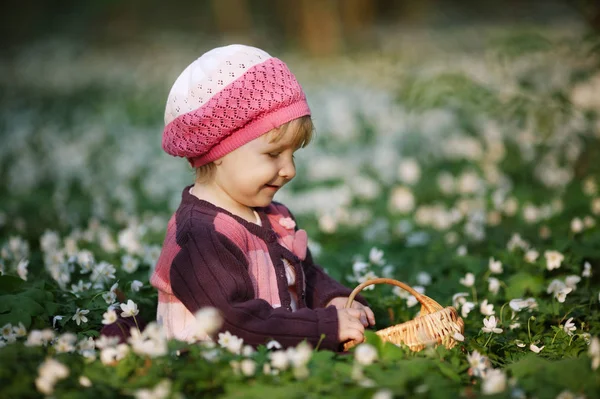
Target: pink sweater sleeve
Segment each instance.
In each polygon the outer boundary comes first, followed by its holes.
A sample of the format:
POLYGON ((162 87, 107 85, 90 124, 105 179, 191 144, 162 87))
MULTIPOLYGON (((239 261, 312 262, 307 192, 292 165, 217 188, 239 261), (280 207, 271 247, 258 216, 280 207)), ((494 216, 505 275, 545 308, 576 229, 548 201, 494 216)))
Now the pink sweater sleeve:
POLYGON ((228 331, 244 339, 245 343, 255 346, 266 343, 270 339, 274 339, 286 346, 293 346, 306 339, 314 346, 321 340, 321 334, 326 335, 319 347, 332 350, 339 350, 337 310, 333 307, 316 309, 305 308, 292 312, 282 308, 275 309, 265 300, 255 299, 246 259, 240 249, 223 235, 207 227, 199 227, 182 239, 181 250, 174 259, 170 272, 171 286, 174 294, 192 314, 204 306, 211 306, 219 309, 224 319, 223 331, 228 331))

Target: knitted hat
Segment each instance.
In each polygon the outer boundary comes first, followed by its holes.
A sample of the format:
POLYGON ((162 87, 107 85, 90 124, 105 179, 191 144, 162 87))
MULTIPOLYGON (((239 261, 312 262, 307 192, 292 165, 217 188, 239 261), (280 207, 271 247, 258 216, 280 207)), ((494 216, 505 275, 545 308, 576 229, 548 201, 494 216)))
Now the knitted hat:
POLYGON ((176 80, 168 96, 165 113, 165 127, 162 140, 162 147, 168 154, 186 158, 194 168, 211 162, 269 131, 289 121, 310 114, 310 110, 300 84, 282 61, 257 48, 243 45, 230 45, 211 50, 190 64, 176 80))

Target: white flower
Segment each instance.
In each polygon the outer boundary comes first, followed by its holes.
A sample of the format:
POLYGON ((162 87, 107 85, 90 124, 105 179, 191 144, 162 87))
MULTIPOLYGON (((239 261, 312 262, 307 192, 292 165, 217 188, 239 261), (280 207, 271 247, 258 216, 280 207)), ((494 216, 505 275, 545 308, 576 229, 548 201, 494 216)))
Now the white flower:
POLYGON ((490 292, 491 293, 495 295, 499 292, 500 286, 500 282, 497 278, 491 277, 489 277, 488 280, 488 289, 490 292))
POLYGON ((222 317, 220 313, 217 308, 211 307, 204 307, 199 310, 195 313, 196 327, 196 333, 199 337, 206 336, 211 336, 218 331, 221 327, 223 323, 222 317))
POLYGON ((494 315, 495 313, 493 304, 488 304, 488 300, 486 298, 480 305, 480 311, 483 315, 488 316, 494 315))
POLYGON ((113 291, 109 291, 102 294, 102 297, 108 305, 110 305, 114 303, 116 301, 117 297, 115 292, 113 291))
POLYGON ((19 324, 17 326, 13 326, 13 331, 15 336, 18 337, 23 337, 27 336, 27 331, 23 324, 20 321, 19 324))
POLYGON ((566 299, 566 296, 573 290, 570 288, 563 288, 556 292, 554 296, 560 303, 564 303, 566 299))
POLYGON ((596 222, 594 218, 588 215, 584 217, 583 222, 583 223, 586 228, 590 229, 596 226, 596 222))
POLYGON ((80 385, 86 388, 88 388, 92 386, 92 384, 91 380, 87 377, 82 375, 81 377, 80 375, 79 381, 80 385))
POLYGON ((430 284, 432 279, 430 274, 426 272, 423 271, 418 273, 416 279, 418 284, 424 286, 428 285, 430 284))
POLYGON ((460 256, 465 256, 467 253, 467 247, 464 245, 460 245, 457 249, 457 255, 460 256))
POLYGON ((360 364, 365 366, 372 364, 376 359, 377 361, 378 356, 376 348, 372 345, 367 343, 362 343, 357 346, 354 355, 355 361, 360 364))
POLYGON ((218 333, 218 342, 220 346, 226 349, 230 352, 234 354, 239 354, 243 346, 243 339, 231 334, 228 330, 224 333, 218 333))
POLYGON ((487 318, 486 317, 483 321, 484 327, 482 327, 482 331, 488 333, 494 333, 498 334, 502 333, 502 329, 497 327, 497 322, 495 316, 492 315, 487 318))
POLYGON ((593 199, 591 205, 591 210, 594 215, 600 215, 600 197, 593 199))
POLYGON ((415 205, 415 199, 413 194, 411 190, 405 187, 399 186, 393 189, 389 202, 390 210, 401 213, 406 213, 410 212, 414 209, 415 205))
POLYGON ((130 274, 134 273, 138 268, 139 266, 139 260, 131 255, 127 254, 121 257, 122 267, 123 270, 130 274))
POLYGON ((289 347, 286 351, 288 358, 292 365, 296 368, 306 366, 312 356, 313 352, 311 345, 304 341, 293 347, 289 347))
POLYGON ((467 301, 462 304, 461 311, 461 316, 464 318, 466 318, 471 311, 475 308, 475 304, 473 302, 467 301))
POLYGON ((466 297, 470 295, 469 294, 465 292, 460 292, 453 295, 452 300, 453 307, 457 308, 466 302, 466 297))
POLYGON ((531 348, 529 349, 535 353, 539 353, 545 346, 538 347, 538 346, 532 343, 529 348, 531 348))
POLYGON ((278 341, 274 340, 270 340, 266 345, 267 349, 271 350, 274 349, 281 349, 282 347, 280 343, 278 341))
POLYGON ((120 307, 122 311, 121 316, 124 317, 129 317, 136 316, 139 312, 138 308, 136 303, 130 299, 130 300, 127 301, 127 304, 120 304, 120 307))
POLYGON ((529 247, 529 243, 524 240, 521 238, 520 234, 516 233, 514 233, 511 238, 507 244, 507 249, 512 252, 517 248, 519 248, 523 250, 527 250, 529 247))
POLYGON ((576 328, 574 323, 572 322, 573 318, 574 317, 570 317, 565 323, 564 327, 563 325, 563 330, 570 336, 572 336, 574 331, 576 331, 576 328))
POLYGON ((486 395, 491 395, 506 391, 506 375, 503 370, 497 369, 490 369, 486 374, 482 381, 482 392, 486 395))
POLYGON ((547 270, 551 270, 555 269, 560 268, 561 264, 564 259, 564 255, 557 251, 545 251, 544 255, 546 259, 546 264, 547 270))
POLYGON ((525 347, 526 345, 522 340, 518 340, 518 339, 514 341, 517 346, 521 348, 525 347))
POLYGON ((496 261, 492 256, 489 260, 489 269, 491 273, 497 274, 501 274, 503 271, 503 267, 501 261, 496 261))
POLYGON ((584 227, 584 223, 583 222, 580 218, 576 217, 577 218, 572 219, 570 226, 572 232, 576 234, 581 232, 582 231, 584 227))
POLYGON ((111 309, 104 313, 103 316, 102 324, 107 325, 114 324, 112 323, 116 322, 118 317, 115 311, 111 309))
POLYGON ((475 278, 474 274, 469 272, 469 273, 466 274, 464 278, 460 278, 459 282, 463 285, 467 287, 471 287, 473 286, 475 282, 475 278))
POLYGON ((509 305, 512 310, 516 312, 520 311, 524 309, 532 309, 537 308, 537 303, 535 299, 530 297, 531 298, 523 299, 519 298, 509 301, 509 305))
POLYGON ((28 271, 29 260, 23 259, 19 261, 17 268, 17 273, 21 279, 27 281, 27 277, 28 271))
POLYGON ((289 366, 289 360, 288 356, 286 352, 281 350, 277 351, 271 352, 270 351, 269 356, 271 360, 271 364, 275 369, 282 370, 286 370, 289 366))
POLYGON ((414 158, 408 158, 401 161, 398 168, 398 178, 404 183, 411 185, 418 182, 421 176, 421 171, 420 167, 418 163, 414 158))
POLYGON ((240 370, 243 375, 248 377, 254 375, 256 370, 256 362, 250 359, 245 359, 240 362, 240 370))
POLYGON ((8 337, 12 335, 13 335, 13 327, 11 323, 6 323, 0 330, 1 335, 2 333, 2 337, 6 339, 8 337))
POLYGON ((134 395, 136 399, 164 399, 170 396, 171 390, 171 386, 172 384, 170 380, 164 379, 159 383, 152 389, 145 388, 135 391, 134 395))
POLYGON ((588 278, 591 277, 592 273, 591 269, 591 265, 589 262, 585 262, 584 265, 584 269, 581 275, 584 277, 588 278))
POLYGON ((374 247, 370 249, 369 257, 369 261, 373 264, 378 265, 382 265, 385 263, 383 259, 384 253, 383 251, 375 247, 374 247))
POLYGON ((539 256, 539 252, 533 249, 530 249, 525 253, 524 258, 528 263, 534 263, 537 259, 539 256))
POLYGON ((464 336, 464 335, 459 332, 455 331, 452 336, 454 340, 458 341, 463 342, 465 337, 464 336))
POLYGON ((561 290, 562 289, 567 288, 565 283, 559 280, 555 279, 550 282, 550 283, 547 288, 547 293, 550 294, 555 294, 561 290))
POLYGON ((581 281, 581 277, 577 275, 570 275, 565 278, 565 284, 567 287, 572 289, 573 291, 576 290, 577 286, 577 284, 581 281))
POLYGON ((375 393, 372 397, 371 399, 393 399, 393 394, 390 390, 386 389, 381 389, 375 393))
POLYGON ((138 280, 134 280, 131 284, 131 287, 132 291, 137 292, 139 292, 140 288, 144 285, 143 284, 142 282, 138 280))
POLYGON ((467 360, 469 364, 470 368, 469 369, 469 373, 476 377, 481 377, 485 376, 489 368, 491 368, 491 364, 489 360, 486 356, 482 355, 476 350, 471 353, 467 355, 467 360))
POLYGON ((88 321, 87 317, 85 315, 89 313, 89 310, 85 309, 79 310, 81 309, 77 308, 76 312, 72 317, 73 320, 79 325, 82 323, 87 323, 88 321))
POLYGON ((36 388, 42 393, 49 395, 53 393, 55 384, 60 380, 66 378, 69 374, 69 369, 63 364, 51 358, 47 358, 38 368, 38 376, 35 381, 36 388))
POLYGON ((121 339, 117 336, 113 336, 109 337, 104 335, 101 335, 100 337, 96 339, 95 343, 95 347, 99 349, 104 349, 110 347, 115 347, 119 344, 120 340, 121 339))

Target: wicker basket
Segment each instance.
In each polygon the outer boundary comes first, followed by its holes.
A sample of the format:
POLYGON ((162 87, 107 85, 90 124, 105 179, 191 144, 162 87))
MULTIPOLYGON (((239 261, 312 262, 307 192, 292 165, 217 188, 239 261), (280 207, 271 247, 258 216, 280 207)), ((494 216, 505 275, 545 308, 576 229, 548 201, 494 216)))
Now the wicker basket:
MULTIPOLYGON (((347 301, 346 308, 351 306, 356 295, 365 287, 375 284, 390 284, 400 287, 414 296, 422 304, 420 314, 412 320, 377 331, 376 334, 384 341, 398 345, 402 344, 406 345, 413 351, 419 351, 430 345, 443 344, 447 349, 456 346, 455 333, 464 334, 464 322, 458 315, 457 310, 451 306, 444 308, 431 298, 419 293, 409 286, 397 280, 386 278, 375 278, 360 284, 353 290, 347 301)), ((344 344, 345 351, 356 345, 356 341, 352 340, 344 344)))

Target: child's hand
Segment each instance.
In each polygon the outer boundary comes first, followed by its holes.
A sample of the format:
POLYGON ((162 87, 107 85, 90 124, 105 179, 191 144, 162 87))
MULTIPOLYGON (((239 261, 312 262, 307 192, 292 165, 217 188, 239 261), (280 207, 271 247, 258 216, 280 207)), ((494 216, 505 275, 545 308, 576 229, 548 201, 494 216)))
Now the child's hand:
MULTIPOLYGON (((360 316, 360 320, 364 327, 366 327, 375 325, 375 317, 373 311, 369 308, 354 300, 351 308, 359 310, 361 312, 360 316)), ((330 306, 334 306, 338 309, 344 309, 348 299, 348 297, 337 297, 328 302, 326 307, 330 306)))
POLYGON ((338 338, 340 342, 345 342, 349 340, 354 340, 359 343, 364 341, 364 327, 360 320, 361 312, 357 309, 346 309, 342 308, 337 310, 338 316, 338 338))

